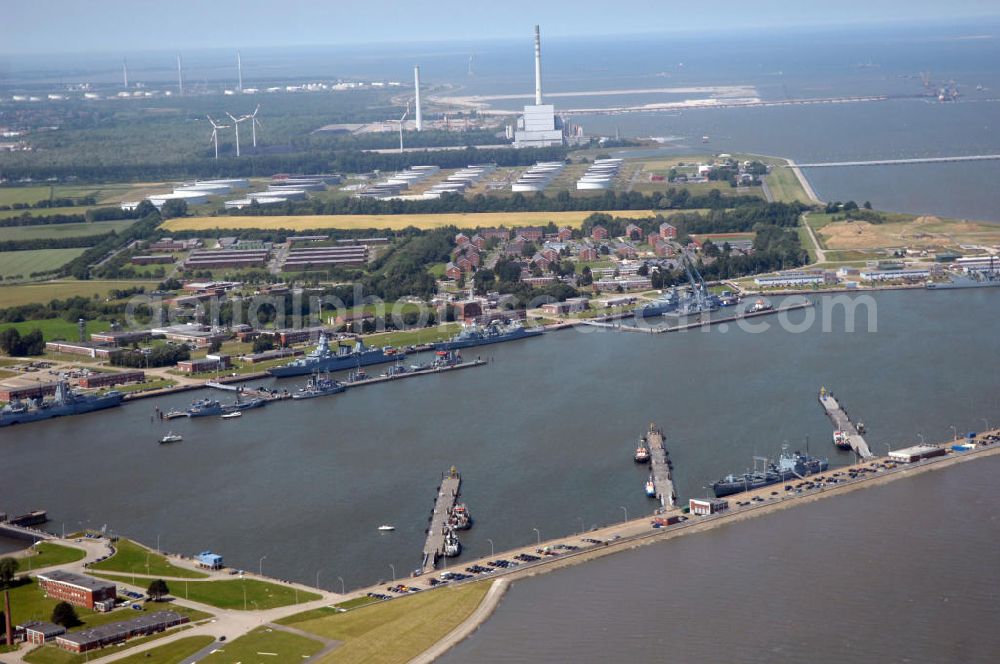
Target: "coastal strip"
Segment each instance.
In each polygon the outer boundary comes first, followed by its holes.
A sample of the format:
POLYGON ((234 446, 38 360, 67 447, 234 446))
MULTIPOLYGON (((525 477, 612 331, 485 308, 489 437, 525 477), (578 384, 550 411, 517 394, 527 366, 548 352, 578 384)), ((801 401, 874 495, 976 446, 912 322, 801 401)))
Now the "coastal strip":
POLYGON ((791 168, 791 169, 799 181, 801 187, 805 191, 811 202, 818 204, 822 202, 817 195, 798 164, 792 159, 787 159, 787 167, 791 168))
POLYGON ((474 611, 458 626, 427 650, 409 661, 409 664, 430 664, 473 633, 491 616, 499 604, 510 584, 510 579, 505 577, 494 580, 486 595, 474 611))

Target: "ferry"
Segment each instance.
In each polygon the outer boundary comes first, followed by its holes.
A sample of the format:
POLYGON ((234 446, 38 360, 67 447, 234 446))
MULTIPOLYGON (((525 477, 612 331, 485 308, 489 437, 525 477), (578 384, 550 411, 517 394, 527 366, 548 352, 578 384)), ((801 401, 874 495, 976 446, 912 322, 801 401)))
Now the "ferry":
POLYGON ((171 431, 158 440, 160 444, 167 444, 171 443, 180 442, 183 440, 183 436, 180 434, 176 434, 171 431))
POLYGON ((819 459, 796 451, 793 455, 783 451, 776 464, 768 462, 763 471, 755 469, 742 475, 729 475, 714 483, 712 487, 717 498, 752 490, 817 473, 825 472, 829 467, 828 459, 819 459))
POLYGON ((284 365, 268 369, 269 374, 276 377, 286 377, 353 369, 365 366, 396 361, 406 357, 403 352, 391 347, 375 348, 367 348, 362 340, 358 339, 352 349, 338 344, 336 350, 332 349, 325 334, 321 334, 317 346, 304 357, 284 365))
POLYGON ((449 340, 433 344, 435 351, 446 351, 516 340, 542 335, 545 331, 540 328, 527 329, 520 321, 513 321, 507 324, 494 321, 485 326, 481 326, 474 323, 464 325, 460 332, 449 340))
POLYGON ((111 391, 98 395, 80 394, 73 391, 66 380, 60 379, 56 385, 54 398, 50 400, 40 398, 29 400, 15 400, 0 409, 0 426, 5 426, 42 420, 63 416, 80 414, 119 406, 124 396, 121 392, 111 391))

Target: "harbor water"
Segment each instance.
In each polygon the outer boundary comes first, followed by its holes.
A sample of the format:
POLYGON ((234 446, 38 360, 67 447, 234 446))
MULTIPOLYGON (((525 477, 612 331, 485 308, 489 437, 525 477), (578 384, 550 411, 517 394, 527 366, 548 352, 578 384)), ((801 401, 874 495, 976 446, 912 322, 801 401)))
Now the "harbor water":
MULTIPOLYGON (((870 333, 859 314, 858 332, 845 333, 842 313, 830 319, 831 332, 822 332, 822 306, 787 315, 795 323, 814 311, 818 322, 799 334, 784 330, 772 316, 769 331, 751 334, 733 327, 655 335, 592 329, 554 332, 539 338, 465 350, 466 359, 492 357, 489 366, 359 388, 332 397, 275 403, 228 422, 213 417, 163 422, 153 419, 154 409, 180 409, 207 391, 142 400, 109 411, 0 429, 5 461, 0 466, 0 505, 8 514, 47 508, 53 531, 104 527, 166 550, 191 554, 211 548, 233 565, 254 570, 264 555, 264 574, 301 581, 337 589, 339 575, 353 588, 390 576, 390 562, 400 572, 418 567, 426 527, 441 474, 454 464, 463 475, 463 495, 476 524, 461 536, 467 557, 488 553, 491 538, 497 551, 534 540, 536 527, 545 539, 602 524, 653 510, 642 489, 647 475, 631 461, 636 441, 652 421, 664 429, 679 499, 704 494, 710 482, 752 466, 753 455, 778 455, 784 443, 844 465, 853 458, 832 445, 830 423, 815 397, 820 386, 835 390, 852 417, 867 424, 867 439, 875 453, 915 442, 920 434, 930 441, 950 438, 954 424, 959 432, 983 429, 982 417, 1000 419, 991 358, 1000 355, 1000 337, 992 333, 1000 290, 886 292, 877 295, 877 332, 870 333), (185 437, 182 443, 158 445, 156 441, 171 428, 185 437), (381 524, 395 525, 395 532, 379 533, 381 524)), ((262 382, 295 389, 305 378, 262 382)), ((214 392, 224 402, 233 395, 214 392)))
POLYGON ((993 663, 1000 653, 1000 635, 990 626, 1000 619, 996 590, 1000 585, 1000 567, 992 563, 1000 531, 994 495, 1000 458, 994 456, 731 524, 707 532, 663 542, 514 583, 491 618, 468 639, 438 661, 444 663, 475 662, 491 664, 522 662, 683 662, 693 664, 732 661, 767 664, 793 662, 875 664, 993 663))

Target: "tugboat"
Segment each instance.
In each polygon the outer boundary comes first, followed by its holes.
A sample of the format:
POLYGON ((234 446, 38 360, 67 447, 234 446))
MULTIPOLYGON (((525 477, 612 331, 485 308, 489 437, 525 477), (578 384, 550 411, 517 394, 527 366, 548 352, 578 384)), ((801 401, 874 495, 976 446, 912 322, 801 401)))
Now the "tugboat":
POLYGON ((444 555, 447 557, 457 557, 461 552, 462 546, 455 533, 454 530, 449 528, 446 533, 444 544, 444 555))
POLYGON ((461 503, 456 505, 453 509, 448 524, 449 527, 458 530, 469 530, 472 526, 473 520, 465 504, 461 503))
POLYGON ((170 431, 158 441, 161 444, 165 444, 177 442, 181 442, 183 440, 183 436, 170 431))
POLYGON ((839 449, 850 450, 851 446, 849 440, 848 435, 843 431, 838 430, 833 432, 833 442, 839 449))
POLYGON ((462 358, 459 352, 452 350, 440 350, 436 352, 436 358, 433 363, 433 368, 438 368, 454 366, 462 363, 462 358))
MULTIPOLYGON (((777 464, 768 462, 764 470, 755 469, 740 476, 730 475, 714 483, 712 487, 716 497, 722 497, 787 481, 794 478, 801 478, 807 475, 825 472, 829 467, 828 459, 821 459, 797 452, 790 454, 783 451, 779 458, 777 464)), ((755 466, 757 460, 755 456, 755 466)))
POLYGON ((641 438, 639 444, 636 449, 633 457, 635 462, 643 464, 649 462, 650 458, 649 449, 645 446, 643 438, 642 440, 641 438))
POLYGON ((233 413, 240 411, 250 410, 262 407, 266 405, 267 401, 261 398, 253 398, 247 401, 242 401, 238 399, 235 403, 224 405, 222 408, 224 414, 233 413))
POLYGON ((654 498, 656 495, 655 483, 651 474, 645 484, 645 492, 647 497, 654 498))
POLYGON ((750 313, 759 313, 772 310, 774 306, 769 302, 763 299, 757 299, 750 309, 750 313))

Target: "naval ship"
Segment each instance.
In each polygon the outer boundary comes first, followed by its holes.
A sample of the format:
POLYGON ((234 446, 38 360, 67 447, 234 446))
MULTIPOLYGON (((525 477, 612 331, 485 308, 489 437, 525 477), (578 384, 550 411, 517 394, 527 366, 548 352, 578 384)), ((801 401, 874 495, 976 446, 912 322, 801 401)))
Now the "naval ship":
POLYGON ((0 410, 0 426, 4 426, 96 411, 121 405, 124 394, 117 391, 111 391, 98 395, 80 394, 73 391, 65 379, 60 379, 56 385, 55 395, 53 399, 14 400, 0 410))
POLYGON ((820 459, 796 451, 793 455, 783 451, 776 464, 772 462, 767 464, 765 470, 756 470, 740 475, 730 475, 714 483, 712 487, 716 497, 722 497, 771 485, 812 474, 823 472, 827 470, 829 466, 828 459, 820 459))
POLYGON ((337 344, 337 350, 332 349, 325 334, 321 334, 317 346, 304 357, 280 366, 268 369, 269 374, 276 377, 286 377, 354 369, 365 366, 396 361, 405 357, 405 354, 391 347, 375 348, 366 348, 362 340, 358 339, 352 349, 337 344))
POLYGON ((435 343, 433 348, 437 351, 446 351, 515 340, 542 335, 544 331, 538 328, 534 329, 525 328, 520 322, 514 321, 505 325, 496 321, 494 321, 484 327, 474 324, 465 325, 459 333, 447 341, 435 343))
POLYGON ((995 261, 993 256, 990 259, 990 268, 983 270, 972 270, 970 269, 967 276, 958 276, 952 277, 948 282, 926 282, 926 289, 931 290, 941 290, 967 288, 1000 287, 1000 266, 994 266, 995 261))

